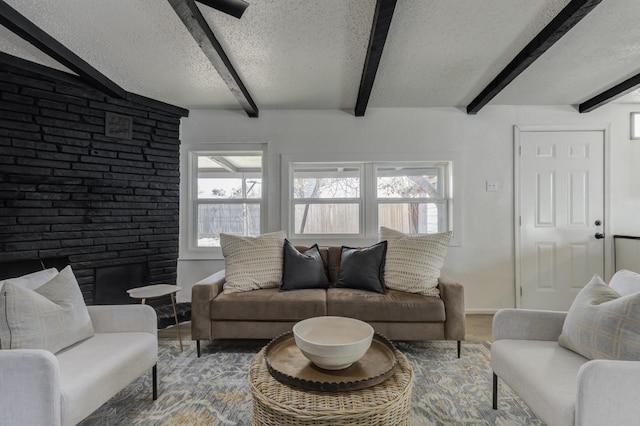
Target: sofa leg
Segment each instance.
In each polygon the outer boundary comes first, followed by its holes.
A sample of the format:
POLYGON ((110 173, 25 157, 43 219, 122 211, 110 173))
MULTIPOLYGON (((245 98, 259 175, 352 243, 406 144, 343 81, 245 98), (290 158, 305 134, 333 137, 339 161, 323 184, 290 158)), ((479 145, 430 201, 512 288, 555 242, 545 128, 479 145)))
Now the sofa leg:
POLYGON ((153 366, 152 371, 152 383, 153 401, 157 400, 157 364, 153 366))
POLYGON ((460 358, 461 356, 461 342, 459 339, 457 342, 457 357, 460 358))
POLYGON ((493 398, 492 407, 495 411, 497 409, 498 389, 498 377, 494 372, 493 374, 493 398))
POLYGON ((201 355, 201 351, 200 340, 196 340, 197 352, 197 357, 199 358, 201 355))

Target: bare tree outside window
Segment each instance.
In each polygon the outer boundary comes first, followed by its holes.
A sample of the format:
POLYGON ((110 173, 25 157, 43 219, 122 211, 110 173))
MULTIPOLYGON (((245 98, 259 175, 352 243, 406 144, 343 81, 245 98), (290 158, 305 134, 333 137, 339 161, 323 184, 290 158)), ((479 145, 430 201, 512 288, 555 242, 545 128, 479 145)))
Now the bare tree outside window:
MULTIPOLYGON (((319 235, 364 234, 365 225, 361 221, 367 216, 377 220, 375 227, 384 226, 411 234, 425 234, 448 230, 450 197, 448 186, 449 163, 425 163, 409 166, 390 163, 362 163, 345 166, 338 163, 293 163, 292 196, 292 233, 299 235, 319 235), (368 182, 369 187, 373 189, 373 198, 363 193, 363 182, 368 182), (375 208, 375 215, 362 214, 375 208)), ((365 229, 375 228, 370 223, 365 229)))

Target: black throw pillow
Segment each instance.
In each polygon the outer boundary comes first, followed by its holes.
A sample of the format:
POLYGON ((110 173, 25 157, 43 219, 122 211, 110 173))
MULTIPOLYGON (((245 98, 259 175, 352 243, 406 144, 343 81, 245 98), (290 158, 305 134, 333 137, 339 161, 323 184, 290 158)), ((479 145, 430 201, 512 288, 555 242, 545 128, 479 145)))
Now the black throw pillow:
POLYGON ((330 284, 325 271, 325 268, 317 243, 303 253, 300 253, 291 242, 285 239, 283 253, 283 273, 280 291, 320 288, 324 289, 328 288, 330 284))
POLYGON ((342 247, 339 273, 337 282, 334 287, 339 288, 352 288, 386 294, 386 288, 384 282, 384 266, 386 255, 387 245, 387 241, 383 241, 366 248, 358 248, 342 247))

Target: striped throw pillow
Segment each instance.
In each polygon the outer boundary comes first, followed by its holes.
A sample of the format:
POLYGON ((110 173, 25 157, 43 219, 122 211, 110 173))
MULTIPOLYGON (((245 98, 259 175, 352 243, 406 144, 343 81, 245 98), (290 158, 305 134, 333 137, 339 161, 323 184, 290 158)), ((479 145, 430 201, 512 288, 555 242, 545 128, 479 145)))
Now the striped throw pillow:
POLYGON ((280 287, 282 277, 283 257, 283 248, 285 237, 285 232, 279 232, 264 234, 257 237, 247 237, 221 233, 220 240, 223 255, 225 259, 225 276, 224 293, 228 294, 266 288, 275 288, 280 287))
POLYGON ((439 297, 438 281, 451 238, 451 232, 447 232, 424 235, 407 235, 389 228, 380 227, 380 240, 388 240, 384 277, 386 288, 407 292, 439 297))

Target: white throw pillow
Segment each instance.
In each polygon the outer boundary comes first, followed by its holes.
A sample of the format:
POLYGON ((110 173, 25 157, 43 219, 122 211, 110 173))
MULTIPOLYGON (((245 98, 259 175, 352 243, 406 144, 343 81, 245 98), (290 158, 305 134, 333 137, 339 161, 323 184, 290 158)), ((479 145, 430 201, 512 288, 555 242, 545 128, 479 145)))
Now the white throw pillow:
POLYGON ((447 232, 424 235, 407 235, 389 228, 380 227, 380 241, 387 240, 388 242, 384 272, 384 278, 387 288, 406 292, 439 297, 438 281, 451 238, 451 232, 447 232))
POLYGON ((257 237, 246 237, 220 233, 220 242, 223 255, 225 259, 225 276, 224 293, 228 294, 266 288, 275 288, 280 287, 282 277, 284 240, 286 236, 284 232, 279 232, 264 234, 257 237))
POLYGON ((609 285, 613 289, 622 296, 640 292, 640 274, 638 273, 623 269, 616 272, 611 279, 609 285))
POLYGON ((4 280, 0 280, 0 291, 6 282, 10 282, 28 289, 34 290, 50 280, 58 274, 58 270, 55 268, 50 268, 48 269, 42 270, 14 278, 9 278, 4 280))
POLYGON ((95 333, 80 288, 69 265, 52 279, 35 290, 31 290, 9 282, 5 283, 0 295, 0 340, 4 349, 44 349, 54 353, 75 343, 90 337, 95 333))
POLYGON ((604 282, 598 275, 594 275, 590 282, 581 289, 574 300, 568 312, 562 328, 562 332, 558 340, 559 345, 571 350, 589 359, 607 359, 640 361, 640 293, 621 296, 604 282))

